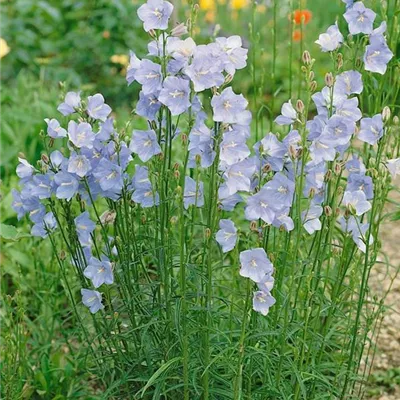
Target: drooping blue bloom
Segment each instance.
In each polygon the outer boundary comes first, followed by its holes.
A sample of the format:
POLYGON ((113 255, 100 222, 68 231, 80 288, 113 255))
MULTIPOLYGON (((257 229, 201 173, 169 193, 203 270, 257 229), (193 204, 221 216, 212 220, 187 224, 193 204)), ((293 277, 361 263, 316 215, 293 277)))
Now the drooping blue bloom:
POLYGON ((363 60, 365 65, 365 70, 378 73, 382 75, 386 72, 388 63, 393 57, 393 53, 389 48, 383 35, 381 34, 371 34, 370 37, 370 44, 366 46, 366 49, 363 60))
POLYGON ((227 211, 233 211, 237 204, 243 201, 242 197, 237 193, 236 193, 232 195, 229 194, 229 190, 226 184, 224 184, 219 187, 218 193, 218 197, 220 202, 221 209, 227 211))
POLYGON ((238 132, 234 130, 225 133, 222 140, 220 147, 220 160, 224 162, 228 165, 232 165, 242 161, 250 155, 250 151, 246 143, 246 138, 238 132))
POLYGON ((349 119, 339 115, 335 114, 328 121, 322 133, 318 139, 318 143, 319 142, 332 147, 348 144, 355 130, 355 122, 349 119))
POLYGON ((248 198, 245 210, 245 215, 246 219, 251 221, 261 219, 268 224, 272 224, 275 219, 277 209, 281 205, 272 203, 272 201, 269 190, 264 186, 259 192, 248 198))
POLYGON ((76 147, 80 148, 84 147, 91 148, 93 147, 93 143, 95 139, 95 134, 93 133, 91 125, 89 123, 83 122, 79 123, 79 125, 74 121, 70 121, 68 125, 68 135, 69 139, 76 147))
POLYGON ((289 179, 284 175, 280 173, 276 173, 271 180, 267 182, 264 186, 268 195, 268 202, 275 205, 276 210, 280 208, 286 207, 290 207, 292 204, 295 187, 294 182, 289 179))
POLYGON ((172 55, 175 58, 183 58, 187 59, 192 56, 196 48, 196 44, 193 39, 189 37, 183 40, 178 38, 174 38, 170 37, 167 41, 166 49, 168 54, 172 55))
POLYGON ((234 224, 231 220, 227 219, 221 219, 219 224, 220 230, 216 234, 216 240, 222 248, 223 253, 229 252, 236 246, 237 238, 237 230, 234 224))
POLYGON ((157 113, 161 107, 161 103, 158 99, 158 93, 153 93, 146 95, 142 90, 139 94, 139 100, 136 106, 136 113, 141 116, 146 118, 151 121, 155 121, 157 113))
POLYGON ((294 222, 292 218, 288 215, 289 213, 289 208, 283 208, 280 210, 276 211, 274 220, 272 222, 272 226, 276 227, 277 228, 282 228, 282 227, 288 232, 294 229, 294 222))
POLYGON ((361 119, 361 123, 360 130, 358 137, 361 141, 368 143, 371 145, 375 145, 383 135, 384 131, 383 130, 383 123, 381 114, 377 114, 371 118, 365 118, 361 119))
POLYGON ((367 201, 373 198, 373 191, 374 187, 373 182, 371 177, 369 176, 364 175, 364 174, 353 173, 348 176, 346 191, 355 192, 353 191, 361 190, 365 193, 367 201))
POLYGON ((147 59, 143 59, 140 64, 140 68, 135 71, 134 76, 137 81, 142 85, 142 90, 145 95, 158 93, 162 86, 162 80, 163 78, 161 70, 161 65, 155 63, 147 59))
POLYGON ((281 115, 276 118, 275 122, 280 125, 290 125, 294 123, 297 119, 297 113, 292 104, 290 99, 289 101, 283 104, 281 110, 281 115))
POLYGON ((365 174, 366 170, 366 168, 362 160, 362 159, 357 157, 353 154, 350 159, 346 162, 346 168, 352 175, 352 173, 361 174, 365 174))
POLYGON ((184 205, 185 209, 188 209, 190 205, 194 205, 197 207, 202 207, 204 204, 204 195, 203 182, 197 182, 187 175, 185 178, 184 199, 184 205))
POLYGON ((319 35, 319 39, 314 42, 321 46, 321 51, 324 52, 328 52, 333 51, 340 47, 344 40, 343 36, 339 30, 337 23, 334 24, 336 25, 332 25, 328 28, 327 32, 319 35))
POLYGON ((343 205, 350 209, 350 211, 358 216, 362 215, 371 209, 371 203, 366 200, 366 196, 363 190, 357 190, 353 192, 347 191, 345 192, 343 198, 343 205))
POLYGON ((111 262, 109 260, 106 256, 102 256, 100 260, 95 257, 91 257, 88 264, 83 273, 87 278, 91 280, 94 287, 97 288, 104 284, 112 284, 114 281, 114 277, 113 275, 111 262))
POLYGON ((391 159, 386 161, 386 165, 393 179, 398 175, 400 175, 400 158, 396 158, 398 159, 391 159))
POLYGON ((268 292, 260 291, 258 291, 254 293, 253 300, 253 310, 260 313, 264 316, 268 314, 270 307, 274 305, 276 301, 274 297, 268 292))
POLYGON ((93 170, 93 175, 99 183, 102 190, 107 191, 118 192, 122 189, 123 183, 122 173, 122 169, 119 165, 115 164, 104 158, 103 157, 94 171, 93 170))
POLYGON ((21 192, 21 197, 20 197, 23 203, 23 207, 25 211, 29 213, 29 217, 32 222, 37 223, 42 222, 44 217, 46 213, 46 209, 44 205, 42 204, 38 198, 34 197, 25 197, 21 192))
POLYGON ((168 107, 172 115, 179 115, 186 111, 190 106, 190 86, 189 81, 184 79, 170 76, 164 80, 163 87, 159 95, 159 101, 168 107))
POLYGON ((136 71, 140 68, 141 64, 141 60, 138 58, 134 52, 130 51, 130 61, 128 67, 127 65, 127 70, 126 79, 129 86, 136 79, 135 76, 136 71))
POLYGON ((56 150, 54 150, 50 155, 50 160, 53 167, 57 169, 61 167, 67 163, 67 158, 63 156, 63 155, 60 151, 56 150))
POLYGON ((206 89, 213 87, 218 87, 222 85, 225 79, 221 69, 218 64, 215 64, 213 58, 210 56, 198 56, 194 57, 192 62, 185 70, 186 75, 190 78, 194 85, 195 92, 201 92, 206 89))
POLYGON ((223 65, 226 72, 231 75, 234 75, 235 71, 241 69, 245 68, 247 63, 247 56, 248 50, 242 47, 242 40, 240 36, 236 35, 227 38, 225 37, 218 37, 215 41, 220 47, 226 55, 224 59, 223 65))
POLYGON ((72 153, 69 160, 68 165, 67 171, 70 173, 74 173, 80 177, 82 178, 82 177, 86 176, 91 169, 91 166, 90 162, 85 156, 81 154, 77 154, 76 152, 72 152, 72 153))
POLYGON ((141 131, 135 130, 133 132, 131 141, 129 147, 132 152, 136 153, 143 162, 146 162, 154 156, 161 153, 161 148, 157 141, 157 136, 154 130, 141 131))
POLYGON ((102 294, 99 292, 95 290, 83 289, 81 289, 82 301, 85 306, 88 307, 91 313, 94 314, 98 311, 102 309, 104 309, 104 305, 102 303, 102 294))
POLYGON ((273 272, 273 266, 263 248, 254 248, 256 249, 245 250, 240 253, 240 258, 241 268, 239 272, 241 276, 249 278, 256 283, 262 281, 266 274, 273 272))
POLYGON ((96 225, 90 218, 89 213, 88 211, 85 211, 77 217, 74 220, 78 237, 79 240, 82 245, 87 245, 90 243, 91 239, 91 235, 95 229, 96 225))
POLYGON ((59 105, 57 109, 59 112, 65 116, 67 116, 75 112, 77 108, 81 107, 81 103, 80 92, 68 92, 65 97, 64 102, 59 105))
POLYGON ((161 0, 149 0, 138 9, 137 13, 140 19, 144 24, 144 30, 147 32, 152 29, 156 30, 157 29, 166 30, 168 27, 168 22, 173 10, 173 5, 167 1, 161 0))
POLYGON ((214 95, 211 101, 211 104, 213 108, 213 117, 214 121, 218 122, 222 122, 231 124, 235 123, 239 123, 241 116, 245 111, 248 104, 247 100, 244 98, 242 94, 238 95, 234 93, 231 87, 222 90, 224 91, 219 95, 214 95))
POLYGON ((12 198, 13 196, 12 206, 13 210, 17 213, 17 216, 18 220, 19 220, 24 217, 24 216, 27 212, 24 207, 24 203, 22 198, 20 192, 15 189, 12 189, 12 198))
POLYGON ((322 230, 321 229, 321 223, 319 219, 319 218, 322 214, 323 210, 321 206, 317 205, 311 205, 308 210, 302 212, 302 216, 303 226, 308 233, 312 234, 316 231, 322 230))
POLYGON ((43 238, 47 237, 48 233, 48 232, 52 231, 57 227, 57 223, 55 218, 52 212, 48 212, 44 217, 43 220, 36 223, 32 226, 31 232, 32 236, 35 236, 43 238))
POLYGON ((148 186, 144 185, 140 187, 139 187, 133 192, 132 197, 132 201, 133 201, 139 204, 144 208, 153 207, 154 205, 158 206, 159 204, 159 195, 156 191, 155 194, 152 188, 151 184, 148 186))
POLYGON ((357 71, 352 70, 348 70, 338 75, 336 78, 334 89, 336 91, 343 95, 359 94, 362 93, 363 89, 362 74, 357 71))
POLYGON ((283 167, 284 161, 284 157, 287 151, 286 147, 279 141, 275 134, 269 132, 260 142, 255 144, 254 148, 257 155, 261 158, 263 162, 263 167, 266 163, 270 165, 273 171, 281 171, 283 167))
MULTIPOLYGON (((367 240, 366 234, 369 228, 369 223, 363 223, 356 217, 350 215, 350 219, 346 219, 342 216, 339 220, 341 227, 343 231, 351 233, 353 240, 359 249, 364 253, 366 252, 366 248, 367 240)), ((373 244, 374 239, 372 234, 369 238, 369 245, 373 244)))
POLYGON ((214 144, 213 136, 212 138, 211 133, 207 136, 205 135, 195 139, 201 139, 199 140, 194 140, 190 142, 188 149, 190 153, 190 156, 188 164, 189 168, 194 168, 197 166, 197 162, 196 158, 200 155, 200 164, 203 168, 207 168, 212 165, 216 155, 216 153, 213 148, 214 144))
POLYGON ((52 194, 54 191, 54 174, 50 172, 46 173, 48 174, 40 175, 42 174, 33 176, 33 181, 34 185, 32 188, 31 194, 34 196, 38 197, 40 199, 45 199, 50 198, 52 194))
POLYGON ((307 137, 307 139, 311 141, 317 139, 322 133, 326 125, 328 120, 328 116, 318 115, 311 120, 307 121, 306 126, 309 133, 307 137))
POLYGON ((260 291, 267 293, 270 293, 273 288, 274 284, 274 279, 272 275, 272 272, 270 272, 265 275, 261 281, 257 282, 257 285, 260 291))
POLYGON ((88 98, 87 111, 90 117, 97 120, 105 121, 112 110, 110 106, 106 104, 105 105, 105 100, 103 96, 98 93, 93 96, 89 96, 88 98))
POLYGON ((351 121, 356 122, 362 118, 362 113, 360 109, 358 107, 358 99, 359 98, 356 97, 348 99, 338 102, 336 106, 336 110, 335 112, 337 116, 340 116, 345 118, 351 121))
POLYGON ((316 165, 324 161, 333 161, 335 158, 336 152, 335 147, 331 145, 326 143, 325 140, 321 140, 320 138, 316 138, 312 143, 310 147, 310 154, 313 161, 314 165, 316 165))
POLYGON ((132 184, 133 188, 135 189, 139 189, 144 187, 147 188, 151 188, 151 182, 148 176, 148 169, 146 166, 136 165, 135 168, 135 173, 133 177, 132 184))
POLYGON ((248 158, 238 163, 230 166, 229 166, 224 173, 225 181, 229 191, 229 194, 232 195, 238 191, 250 191, 251 185, 251 178, 255 172, 256 166, 253 158, 248 158))
POLYGON ((357 2, 353 4, 351 8, 347 9, 346 13, 344 15, 349 27, 350 34, 354 35, 360 33, 370 34, 373 30, 373 23, 376 17, 376 13, 370 9, 366 8, 361 1, 357 1, 357 2))
POLYGON ((124 141, 119 142, 119 151, 114 141, 110 141, 107 145, 106 152, 103 154, 107 154, 106 157, 112 162, 119 165, 124 171, 132 159, 132 152, 124 141))
POLYGON ((337 92, 339 91, 333 91, 333 95, 330 88, 325 86, 321 91, 314 94, 312 98, 317 108, 318 115, 323 117, 328 118, 330 112, 333 114, 338 104, 340 104, 347 99, 347 95, 337 92))
POLYGON ((57 185, 56 194, 57 199, 64 199, 69 200, 77 194, 79 186, 79 182, 77 178, 71 174, 67 172, 59 171, 54 177, 54 181, 57 185))
POLYGON ((52 138, 59 138, 66 137, 67 135, 67 131, 63 128, 61 127, 59 122, 55 119, 50 119, 46 118, 44 121, 46 122, 47 126, 47 131, 48 135, 52 138))
POLYGON ((26 160, 23 158, 19 157, 18 159, 19 163, 16 169, 16 173, 18 177, 22 179, 31 177, 34 171, 34 167, 26 160))

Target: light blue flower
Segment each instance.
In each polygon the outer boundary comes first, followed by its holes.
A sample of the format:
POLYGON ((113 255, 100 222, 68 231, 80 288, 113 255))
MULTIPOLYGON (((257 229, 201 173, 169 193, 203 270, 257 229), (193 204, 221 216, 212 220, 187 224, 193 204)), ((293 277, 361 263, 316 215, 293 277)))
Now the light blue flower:
POLYGON ((67 116, 75 112, 81 105, 81 103, 80 92, 68 92, 65 97, 64 102, 62 103, 58 106, 57 110, 65 116, 67 116))
POLYGON ((135 130, 132 135, 132 137, 129 148, 132 152, 136 153, 143 162, 146 162, 154 156, 161 153, 161 148, 157 141, 157 137, 156 133, 152 130, 143 131, 135 130))
POLYGON ((197 207, 202 207, 204 204, 203 186, 203 182, 197 182, 187 175, 185 178, 184 199, 184 206, 187 210, 191 204, 197 207))
POLYGON ((95 137, 90 124, 85 122, 80 122, 79 125, 74 121, 70 121, 68 125, 68 135, 69 139, 76 147, 81 148, 83 147, 92 148, 95 137))
POLYGON ((381 114, 377 114, 371 118, 365 118, 361 119, 361 123, 360 130, 358 137, 361 141, 374 145, 378 142, 380 138, 382 138, 384 133, 383 128, 383 123, 381 114))
POLYGON ((91 257, 88 264, 83 273, 87 278, 91 280, 94 287, 97 288, 104 284, 111 284, 114 282, 114 278, 112 270, 112 266, 109 260, 106 256, 102 256, 101 261, 95 257, 91 257))
POLYGON ((77 154, 76 152, 72 152, 72 153, 69 160, 68 165, 67 171, 70 173, 74 173, 80 177, 82 178, 82 177, 86 176, 91 169, 91 166, 90 162, 85 156, 81 154, 77 154))
POLYGON ((102 294, 99 292, 95 290, 83 289, 81 289, 82 301, 85 306, 88 307, 91 313, 94 314, 98 311, 102 309, 104 309, 104 307, 102 303, 102 294))
POLYGON ((350 34, 354 35, 360 33, 370 34, 373 30, 373 23, 376 17, 376 13, 370 9, 366 8, 362 2, 358 1, 359 2, 354 3, 350 9, 349 7, 344 15, 345 19, 348 23, 350 34))
POLYGON ((338 75, 336 78, 334 89, 336 91, 343 95, 361 94, 363 90, 362 76, 360 72, 352 70, 348 70, 338 75))
POLYGON ((323 210, 321 206, 317 205, 311 205, 309 209, 303 212, 302 211, 302 216, 303 226, 308 233, 312 234, 316 231, 317 231, 321 230, 322 226, 320 221, 319 218, 322 214, 323 210))
POLYGON ((190 90, 189 81, 181 78, 173 77, 167 77, 164 81, 162 90, 159 95, 159 101, 163 104, 168 107, 171 112, 171 114, 175 116, 184 113, 190 106, 190 90))
POLYGON ((216 234, 216 239, 222 248, 223 253, 229 252, 236 246, 237 238, 237 230, 234 224, 231 220, 227 219, 221 219, 219 223, 220 230, 216 234))
POLYGON ((268 292, 260 291, 258 291, 254 293, 253 300, 253 310, 260 313, 264 316, 268 314, 270 307, 274 305, 276 301, 274 297, 268 292))
POLYGON ((97 120, 105 121, 112 110, 110 106, 106 104, 105 103, 104 97, 100 94, 98 93, 93 96, 89 96, 88 98, 87 111, 90 117, 97 120))
POLYGON ((149 0, 140 7, 137 12, 139 17, 144 23, 144 29, 147 33, 150 30, 155 29, 153 30, 159 29, 164 30, 168 28, 168 22, 173 10, 173 5, 167 1, 161 0, 149 0))
POLYGON ((54 181, 57 185, 56 194, 56 198, 61 199, 71 200, 71 198, 75 196, 78 191, 79 186, 79 182, 77 178, 71 174, 67 172, 59 171, 54 177, 54 181))
POLYGON ((273 266, 263 248, 254 248, 256 249, 245 250, 240 253, 240 260, 241 268, 239 272, 241 276, 249 278, 256 283, 262 281, 266 274, 273 272, 273 266))
POLYGON ((67 135, 67 131, 63 128, 61 127, 59 122, 55 119, 50 119, 46 118, 44 121, 46 122, 47 126, 47 132, 50 137, 56 139, 54 138, 59 138, 66 137, 67 135))
POLYGON ((151 121, 155 120, 157 113, 161 107, 161 103, 158 99, 158 93, 151 93, 146 95, 142 90, 139 94, 139 100, 136 106, 136 113, 141 116, 146 118, 151 121))
POLYGON ((336 23, 335 25, 331 25, 328 29, 326 33, 323 33, 319 35, 319 39, 314 42, 321 46, 321 51, 324 52, 330 52, 335 50, 340 47, 340 46, 343 42, 344 39, 336 23))
POLYGON ((245 110, 248 104, 247 100, 243 96, 242 94, 238 95, 234 93, 231 87, 224 89, 220 95, 214 95, 211 101, 212 106, 214 115, 213 116, 214 121, 232 124, 240 121, 241 116, 245 110))
POLYGON ((371 209, 371 203, 366 200, 366 194, 361 190, 357 190, 353 192, 347 191, 345 192, 343 198, 343 205, 350 209, 350 211, 358 216, 362 215, 371 209))
POLYGON ((93 170, 93 175, 97 180, 102 190, 107 191, 119 192, 122 188, 123 184, 122 173, 122 169, 119 165, 115 164, 104 158, 103 157, 94 171, 93 170))
POLYGON ((89 213, 88 211, 85 211, 77 217, 74 220, 78 237, 79 240, 82 245, 86 245, 90 243, 91 239, 91 235, 95 229, 96 225, 90 218, 89 213))
POLYGON ((281 110, 281 115, 276 118, 275 122, 280 125, 290 125, 294 123, 297 119, 297 113, 292 104, 290 99, 288 102, 283 104, 281 110))
POLYGON ((162 82, 163 78, 161 70, 161 65, 158 64, 146 59, 143 59, 140 64, 140 68, 135 71, 134 76, 137 81, 142 85, 142 90, 145 95, 158 93, 162 86, 162 82))

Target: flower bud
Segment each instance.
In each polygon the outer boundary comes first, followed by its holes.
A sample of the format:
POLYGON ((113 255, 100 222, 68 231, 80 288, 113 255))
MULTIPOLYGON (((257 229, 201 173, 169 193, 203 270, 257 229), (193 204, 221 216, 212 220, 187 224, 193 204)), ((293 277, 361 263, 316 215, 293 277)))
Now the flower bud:
POLYGON ((195 161, 197 165, 200 165, 201 163, 201 156, 200 154, 196 154, 195 157, 195 161))
POLYGON ((310 84, 310 90, 311 92, 315 92, 317 88, 317 83, 316 81, 312 81, 310 84))
POLYGON ((312 187, 309 192, 309 198, 311 199, 315 197, 316 192, 316 188, 312 187))
POLYGON ((172 216, 170 219, 171 226, 172 225, 176 225, 176 224, 178 221, 178 217, 176 216, 172 216))
POLYGON ((49 162, 49 158, 46 154, 42 154, 41 156, 41 160, 46 164, 50 163, 49 162))
POLYGON ((324 177, 325 182, 329 182, 331 180, 332 176, 332 170, 329 169, 326 173, 324 177))
POLYGON ((343 194, 344 190, 343 186, 339 186, 336 193, 337 193, 338 196, 341 196, 343 194))
POLYGON ((269 253, 268 256, 272 264, 276 259, 276 257, 274 253, 269 253))
POLYGON ((336 163, 334 167, 334 171, 336 175, 340 175, 340 174, 342 170, 342 164, 338 162, 339 163, 336 163))
POLYGON ((271 165, 267 163, 263 168, 262 170, 264 173, 268 173, 272 170, 271 165))
POLYGON ((50 138, 49 143, 49 147, 52 148, 54 144, 54 138, 50 138))
POLYGON ((393 119, 393 124, 395 125, 399 125, 399 123, 400 121, 398 116, 394 116, 393 119))
POLYGON ((297 150, 299 150, 295 147, 297 146, 291 145, 289 147, 289 154, 292 159, 296 159, 297 157, 297 150))
POLYGON ((305 65, 309 65, 311 62, 312 61, 311 56, 309 52, 310 51, 305 50, 302 55, 302 60, 305 65))
POLYGON ((255 221, 251 221, 250 224, 250 230, 253 231, 258 231, 258 229, 257 222, 255 221))
POLYGON ((150 29, 148 32, 150 36, 154 39, 156 38, 156 31, 154 29, 150 29))
POLYGON ((309 80, 312 81, 314 79, 315 75, 314 71, 310 71, 309 76, 309 80))
POLYGON ((146 217, 147 216, 143 215, 141 217, 141 223, 144 225, 146 222, 146 217))
POLYGON ((224 84, 226 85, 230 83, 231 81, 232 83, 233 77, 231 74, 229 74, 225 77, 224 84))
POLYGON ((330 72, 325 75, 325 85, 330 88, 331 87, 333 86, 334 82, 334 78, 332 74, 332 72, 331 74, 330 72))
POLYGON ((179 180, 180 176, 180 174, 179 170, 175 170, 174 173, 174 175, 175 179, 179 180))
POLYGON ((205 235, 208 240, 211 236, 211 232, 210 228, 206 228, 205 231, 205 235))
POLYGON ((337 63, 338 69, 341 69, 343 65, 343 55, 340 53, 338 53, 337 59, 337 63))
POLYGON ((297 100, 296 105, 296 109, 299 113, 303 113, 305 108, 304 104, 301 99, 297 100))
POLYGON ((80 206, 81 210, 85 210, 86 206, 86 202, 82 199, 80 201, 80 206))
POLYGON ((180 166, 178 162, 176 162, 173 167, 174 170, 179 170, 179 168, 180 166))
POLYGON ((333 216, 332 215, 333 213, 331 207, 329 206, 325 206, 324 208, 324 212, 327 217, 333 216))
POLYGON ((340 216, 340 209, 338 206, 335 210, 335 216, 338 217, 340 216))
POLYGON ((157 157, 158 157, 160 161, 164 160, 164 153, 162 152, 158 154, 157 157))
POLYGON ((359 58, 357 58, 356 61, 356 67, 359 68, 360 68, 362 64, 362 60, 359 58))
POLYGON ((114 223, 116 216, 116 212, 113 210, 106 210, 100 217, 100 221, 101 223, 106 225, 114 223))
POLYGON ((301 70, 304 74, 305 73, 307 72, 307 68, 305 66, 301 66, 301 70))
POLYGON ((187 135, 184 133, 182 133, 181 138, 183 144, 186 144, 188 139, 187 135))
POLYGON ((171 34, 171 36, 179 37, 188 33, 188 31, 187 26, 183 23, 181 23, 176 26, 176 27, 172 29, 171 34))
POLYGON ((63 261, 66 259, 66 252, 63 250, 62 249, 59 255, 60 260, 63 261))
POLYGON ((386 105, 383 109, 382 114, 382 118, 385 123, 389 121, 391 116, 391 112, 389 107, 387 106, 386 105))
POLYGON ((20 152, 18 154, 19 159, 20 158, 22 158, 26 160, 26 157, 24 153, 20 152))

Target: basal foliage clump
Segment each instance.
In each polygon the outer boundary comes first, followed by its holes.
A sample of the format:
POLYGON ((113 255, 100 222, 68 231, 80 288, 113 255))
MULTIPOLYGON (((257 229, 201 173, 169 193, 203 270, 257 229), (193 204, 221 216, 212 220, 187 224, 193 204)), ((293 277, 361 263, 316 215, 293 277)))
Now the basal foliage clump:
POLYGON ((310 52, 304 51, 302 65, 306 97, 285 103, 276 121, 275 132, 263 132, 263 138, 252 146, 252 117, 246 98, 232 89, 236 71, 246 67, 247 53, 239 36, 219 37, 207 45, 197 45, 191 36, 197 9, 193 5, 187 28, 183 23, 168 31, 173 6, 164 0, 148 0, 137 12, 150 36, 147 59, 131 52, 126 81, 142 85, 135 113, 148 121, 146 131, 130 127, 130 121, 122 131, 116 131, 110 107, 100 93, 84 98, 80 92, 68 92, 57 110, 70 121, 47 119, 46 152, 35 167, 22 157, 17 170, 23 190, 14 192, 14 207, 20 219, 27 214, 33 223, 32 235, 50 238, 81 334, 81 344, 88 349, 87 364, 103 386, 105 398, 220 399, 291 399, 359 398, 368 369, 359 370, 364 355, 367 366, 371 357, 367 345, 383 310, 383 302, 369 299, 368 278, 377 260, 379 248, 378 233, 392 179, 400 170, 398 125, 388 106, 368 116, 362 100, 374 90, 364 84, 365 75, 375 73, 384 74, 393 55, 385 39, 385 21, 374 30, 376 14, 361 2, 348 2, 344 17, 352 34, 363 38, 347 42, 335 23, 316 42, 332 59, 333 70, 325 76, 326 86, 318 91, 310 52), (362 59, 352 60, 357 52, 365 54, 362 59))

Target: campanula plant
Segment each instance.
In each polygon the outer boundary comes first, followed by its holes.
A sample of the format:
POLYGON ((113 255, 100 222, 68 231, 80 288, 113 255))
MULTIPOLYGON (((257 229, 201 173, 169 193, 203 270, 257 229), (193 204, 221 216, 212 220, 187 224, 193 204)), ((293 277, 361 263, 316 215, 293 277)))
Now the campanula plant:
POLYGON ((22 157, 17 170, 22 190, 14 192, 13 206, 20 219, 27 215, 33 223, 31 234, 51 240, 81 336, 81 343, 88 348, 88 366, 97 378, 106 398, 191 399, 287 399, 358 398, 366 371, 359 370, 362 360, 370 356, 365 347, 383 311, 383 302, 372 303, 368 296, 368 278, 379 254, 379 228, 392 177, 399 173, 400 138, 389 107, 366 107, 372 88, 365 84, 372 74, 384 74, 393 55, 386 41, 385 22, 376 28, 376 13, 360 2, 346 2, 344 17, 350 35, 364 35, 362 40, 353 40, 334 23, 315 43, 332 58, 333 70, 325 75, 325 86, 318 91, 310 52, 304 51, 301 68, 305 90, 304 99, 287 99, 275 121, 273 132, 264 131, 261 139, 254 142, 252 116, 247 99, 234 87, 236 71, 246 68, 248 53, 239 36, 219 37, 207 44, 196 44, 192 36, 198 8, 192 5, 188 24, 169 29, 173 6, 166 0, 148 0, 137 11, 150 40, 145 59, 131 51, 126 78, 128 83, 142 86, 134 113, 146 121, 147 129, 139 129, 129 121, 121 131, 115 128, 113 111, 101 94, 85 96, 82 92, 68 92, 58 108, 63 117, 47 120, 46 151, 35 167, 22 157), (365 54, 353 64, 354 53, 365 54))

